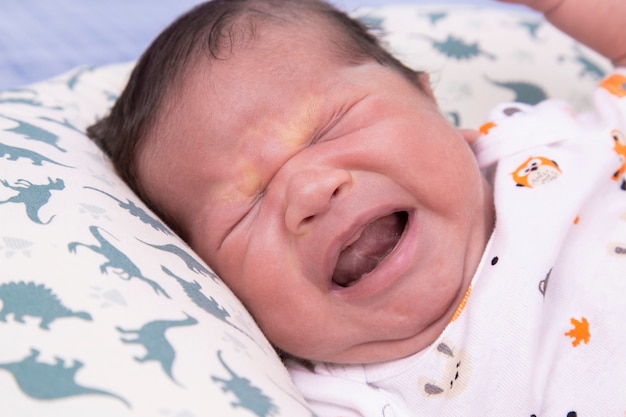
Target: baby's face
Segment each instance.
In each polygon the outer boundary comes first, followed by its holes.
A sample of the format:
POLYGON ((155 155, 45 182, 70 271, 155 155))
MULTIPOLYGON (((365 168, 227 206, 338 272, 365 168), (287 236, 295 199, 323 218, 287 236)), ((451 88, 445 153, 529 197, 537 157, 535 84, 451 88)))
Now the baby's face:
POLYGON ((146 149, 141 155, 139 169, 150 198, 179 222, 191 246, 215 269, 251 312, 268 338, 278 347, 294 355, 315 360, 350 363, 382 361, 407 356, 432 343, 448 323, 466 291, 493 224, 489 193, 465 138, 442 117, 433 99, 395 72, 377 64, 345 65, 329 54, 323 41, 310 43, 291 33, 278 44, 276 34, 256 40, 252 46, 235 48, 233 57, 201 67, 188 77, 183 95, 168 108, 168 114, 160 121, 158 145, 146 149))

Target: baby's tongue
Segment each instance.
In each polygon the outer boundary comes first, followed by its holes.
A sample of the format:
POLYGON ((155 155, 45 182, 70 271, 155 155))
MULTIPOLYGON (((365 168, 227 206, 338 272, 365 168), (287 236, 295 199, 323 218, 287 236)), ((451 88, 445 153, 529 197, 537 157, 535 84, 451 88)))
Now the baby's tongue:
POLYGON ((404 229, 405 221, 397 212, 374 221, 365 228, 359 238, 352 244, 343 250, 340 254, 333 277, 333 282, 341 286, 347 287, 358 281, 361 277, 375 269, 378 265, 393 249, 397 243, 404 229))

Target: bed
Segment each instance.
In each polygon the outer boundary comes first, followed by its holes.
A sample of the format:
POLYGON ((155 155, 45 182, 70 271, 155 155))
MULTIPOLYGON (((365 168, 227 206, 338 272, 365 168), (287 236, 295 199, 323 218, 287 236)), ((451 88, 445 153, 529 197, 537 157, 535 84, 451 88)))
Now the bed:
MULTIPOLYGON (((291 417, 312 415, 291 381, 280 360, 247 311, 205 263, 134 195, 115 173, 109 161, 85 135, 85 128, 107 112, 123 87, 136 56, 163 25, 196 1, 163 2, 105 2, 65 0, 53 3, 33 0, 3 4, 2 49, 22 51, 3 54, 0 100, 0 347, 0 416, 155 416, 178 417, 206 416, 291 417), (41 23, 41 34, 22 38, 28 25, 19 25, 20 18, 41 23), (88 34, 80 41, 71 29, 61 30, 68 14, 82 23, 73 28, 88 34), (56 39, 47 44, 33 39, 46 38, 45 24, 55 28, 56 39), (137 25, 132 31, 122 31, 120 13, 137 25), (78 45, 73 53, 62 50, 69 45, 78 45), (27 63, 28 44, 33 54, 31 64, 27 63), (52 9, 66 7, 66 14, 52 9), (91 49, 104 53, 88 55, 91 49)), ((590 105, 586 95, 610 68, 605 60, 559 33, 539 16, 520 9, 467 1, 460 3, 346 1, 340 5, 372 27, 399 57, 411 65, 430 72, 442 111, 458 126, 479 128, 488 109, 498 102, 517 100, 533 104, 550 96, 567 99, 583 110, 590 105)))

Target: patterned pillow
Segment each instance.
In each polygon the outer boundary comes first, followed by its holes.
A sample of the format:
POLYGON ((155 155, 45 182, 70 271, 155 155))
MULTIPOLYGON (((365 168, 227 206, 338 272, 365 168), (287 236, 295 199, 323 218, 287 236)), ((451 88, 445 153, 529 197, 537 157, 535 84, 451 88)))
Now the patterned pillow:
POLYGON ((411 67, 428 71, 441 107, 458 126, 476 128, 483 122, 487 112, 496 104, 505 101, 519 101, 534 104, 548 97, 567 99, 582 111, 591 106, 589 92, 611 67, 606 59, 566 37, 536 13, 510 8, 489 8, 474 6, 433 4, 429 5, 394 5, 376 9, 363 9, 356 13, 361 20, 376 28, 392 51, 411 67))
MULTIPOLYGON (((98 68, 80 68, 55 79, 0 94, 0 392, 0 416, 62 415, 67 416, 308 416, 312 415, 292 385, 282 363, 245 309, 212 271, 120 181, 107 160, 84 133, 86 127, 106 112, 123 86, 132 63, 98 68)), ((607 62, 558 33, 537 15, 507 10, 442 5, 406 6, 361 10, 356 15, 375 27, 394 52, 413 66, 433 72, 434 87, 443 109, 457 125, 477 127, 489 108, 499 101, 515 99, 532 103, 551 95, 565 98, 584 108, 588 92, 608 68, 607 62)))
POLYGON ((124 65, 106 68, 80 69, 60 78, 0 95, 0 219, 0 258, 3 264, 0 279, 0 393, 0 416, 85 415, 120 416, 128 415, 199 416, 209 410, 216 415, 299 415, 305 412, 276 354, 239 302, 203 262, 129 191, 96 146, 85 137, 85 128, 113 102, 130 66, 124 65))

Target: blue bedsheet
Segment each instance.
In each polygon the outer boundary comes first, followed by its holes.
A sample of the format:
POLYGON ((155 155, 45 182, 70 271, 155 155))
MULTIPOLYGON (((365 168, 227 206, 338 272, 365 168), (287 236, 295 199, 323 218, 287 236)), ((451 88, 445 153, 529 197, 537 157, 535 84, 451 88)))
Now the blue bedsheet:
MULTIPOLYGON (((13 88, 50 77, 81 65, 98 65, 135 60, 159 32, 177 16, 202 0, 4 0, 0 0, 0 89, 13 88)), ((349 12, 361 6, 373 6, 392 3, 431 2, 435 0, 333 0, 335 4, 349 12)), ((451 2, 476 4, 496 3, 488 0, 451 0, 451 2)))

